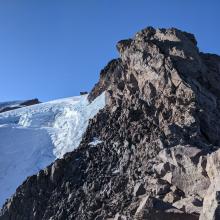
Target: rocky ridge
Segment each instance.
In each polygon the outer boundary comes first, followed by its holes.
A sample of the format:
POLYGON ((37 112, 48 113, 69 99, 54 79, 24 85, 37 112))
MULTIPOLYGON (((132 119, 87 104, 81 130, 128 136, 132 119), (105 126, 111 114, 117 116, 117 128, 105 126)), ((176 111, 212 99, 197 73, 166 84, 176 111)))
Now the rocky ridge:
POLYGON ((101 71, 100 79, 89 95, 90 102, 105 90, 107 105, 90 122, 79 148, 66 155, 35 175, 28 178, 17 190, 13 197, 7 201, 0 214, 0 219, 74 219, 119 220, 132 219, 173 220, 220 219, 220 149, 220 56, 201 53, 197 47, 197 42, 193 35, 173 28, 169 29, 156 29, 149 27, 137 33, 134 38, 118 42, 117 47, 121 57, 112 61, 101 71), (92 145, 94 138, 100 141, 92 145))
POLYGON ((10 102, 6 102, 0 103, 0 113, 16 109, 29 106, 37 104, 38 104, 41 102, 37 99, 30 99, 32 100, 20 101, 10 102))

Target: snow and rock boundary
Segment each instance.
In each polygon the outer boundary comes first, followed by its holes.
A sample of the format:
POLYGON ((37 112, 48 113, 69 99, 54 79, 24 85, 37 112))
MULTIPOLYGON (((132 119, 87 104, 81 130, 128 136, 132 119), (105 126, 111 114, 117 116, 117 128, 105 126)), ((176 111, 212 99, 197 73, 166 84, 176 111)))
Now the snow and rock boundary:
POLYGON ((0 169, 0 207, 5 201, 5 199, 10 197, 15 191, 18 186, 28 177, 36 173, 47 166, 58 158, 62 158, 65 153, 72 151, 78 146, 87 127, 89 120, 97 114, 99 110, 105 106, 105 94, 103 93, 90 103, 85 95, 61 99, 8 111, 0 114, 0 169))

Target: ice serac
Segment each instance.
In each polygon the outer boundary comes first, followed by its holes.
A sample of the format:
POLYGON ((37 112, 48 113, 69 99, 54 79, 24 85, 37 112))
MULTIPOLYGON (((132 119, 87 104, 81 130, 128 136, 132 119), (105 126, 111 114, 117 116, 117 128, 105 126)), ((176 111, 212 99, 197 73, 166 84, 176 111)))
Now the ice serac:
POLYGON ((90 121, 79 147, 66 155, 35 175, 29 178, 19 187, 14 195, 3 207, 0 219, 74 219, 78 220, 89 219, 137 220, 142 219, 165 220, 207 220, 218 219, 219 213, 219 184, 220 108, 220 56, 201 53, 197 47, 197 42, 193 35, 174 28, 168 29, 156 29, 149 27, 139 32, 131 39, 121 41, 116 45, 121 57, 110 62, 101 72, 99 81, 90 93, 88 99, 92 101, 106 90, 106 106, 90 121))
POLYGON ((87 127, 89 119, 93 117, 105 104, 105 95, 103 93, 92 102, 88 103, 87 95, 80 96, 57 100, 32 106, 9 111, 0 114, 0 189, 0 206, 2 206, 6 199, 12 196, 18 186, 29 176, 35 174, 40 170, 46 167, 56 159, 61 158, 64 154, 73 150, 78 146, 87 127))

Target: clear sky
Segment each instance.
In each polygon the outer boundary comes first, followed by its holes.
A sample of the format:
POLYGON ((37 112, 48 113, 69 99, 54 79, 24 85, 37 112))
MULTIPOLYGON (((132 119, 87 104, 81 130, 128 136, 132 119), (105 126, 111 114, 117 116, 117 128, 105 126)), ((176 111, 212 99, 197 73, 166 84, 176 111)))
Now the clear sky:
POLYGON ((201 51, 220 54, 220 0, 0 0, 0 97, 0 101, 25 99, 34 98, 36 97, 43 101, 64 97, 78 95, 80 91, 89 91, 98 80, 100 70, 105 66, 108 61, 118 56, 115 46, 117 41, 131 37, 139 30, 147 26, 162 27, 176 27, 195 34, 197 38, 199 47, 201 51))

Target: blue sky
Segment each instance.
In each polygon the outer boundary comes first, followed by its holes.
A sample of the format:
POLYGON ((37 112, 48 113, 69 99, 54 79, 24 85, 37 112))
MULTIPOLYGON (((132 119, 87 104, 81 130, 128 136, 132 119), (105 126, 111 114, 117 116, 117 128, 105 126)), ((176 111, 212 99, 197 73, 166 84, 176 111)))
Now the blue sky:
POLYGON ((117 41, 131 37, 139 30, 147 26, 162 27, 176 27, 195 34, 197 38, 199 47, 201 51, 220 54, 220 15, 219 11, 220 5, 220 0, 100 0, 0 0, 0 101, 25 99, 34 98, 36 97, 43 101, 64 97, 78 95, 80 91, 89 91, 98 80, 100 70, 113 58, 118 57, 118 54, 115 48, 117 41))

